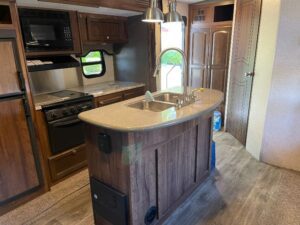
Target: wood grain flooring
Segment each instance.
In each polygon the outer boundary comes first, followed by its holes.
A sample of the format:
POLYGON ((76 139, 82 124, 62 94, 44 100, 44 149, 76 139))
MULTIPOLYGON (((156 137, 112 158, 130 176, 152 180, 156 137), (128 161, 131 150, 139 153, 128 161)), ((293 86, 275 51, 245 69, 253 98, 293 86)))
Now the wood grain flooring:
MULTIPOLYGON (((217 143, 217 169, 211 177, 207 179, 204 185, 197 189, 188 200, 184 202, 181 206, 163 225, 300 225, 300 173, 281 169, 261 163, 252 158, 245 150, 241 144, 230 135, 226 133, 218 133, 213 137, 217 143)), ((52 191, 24 205, 0 218, 0 225, 93 225, 93 219, 87 171, 84 171, 71 178, 53 187, 52 191)))

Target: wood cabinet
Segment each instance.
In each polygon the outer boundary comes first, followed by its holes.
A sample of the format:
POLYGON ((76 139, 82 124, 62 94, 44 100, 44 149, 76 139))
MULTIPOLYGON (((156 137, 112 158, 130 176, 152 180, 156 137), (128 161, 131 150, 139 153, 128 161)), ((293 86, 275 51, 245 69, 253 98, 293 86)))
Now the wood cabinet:
MULTIPOLYGON (((163 222, 203 181, 209 175, 210 167, 210 153, 212 137, 212 112, 193 120, 167 127, 159 128, 149 131, 137 132, 139 131, 123 132, 86 124, 88 163, 91 179, 99 181, 102 185, 106 185, 128 197, 128 224, 134 225, 147 224, 163 224, 163 222), (109 153, 102 149, 99 137, 100 133, 110 137, 111 143, 111 152, 109 153)), ((115 224, 112 219, 103 214, 106 210, 110 211, 112 206, 109 203, 105 204, 101 210, 97 210, 97 199, 93 199, 95 224, 99 225, 106 224, 115 224)), ((94 182, 91 182, 92 197, 97 188, 93 186, 94 182)), ((113 197, 117 192, 113 192, 113 197)))
POLYGON ((51 2, 80 5, 84 6, 97 7, 103 7, 121 9, 125 10, 138 11, 143 12, 146 8, 150 6, 150 0, 101 0, 43 0, 41 1, 51 2))
MULTIPOLYGON (((226 97, 227 79, 230 49, 232 28, 231 29, 233 10, 233 6, 232 1, 222 1, 222 2, 210 4, 198 4, 190 6, 190 13, 191 15, 190 24, 189 58, 190 65, 189 71, 191 86, 195 88, 203 87, 208 88, 216 89, 224 92, 226 97), (216 7, 223 7, 223 11, 219 12, 221 10, 216 7), (215 16, 218 12, 220 15, 215 16)), ((220 107, 220 111, 224 113, 225 102, 220 107)))
POLYGON ((89 44, 114 43, 126 43, 128 39, 127 28, 127 18, 123 17, 111 16, 92 14, 79 13, 79 27, 82 45, 89 44))
POLYGON ((137 97, 143 95, 145 92, 145 88, 143 87, 138 87, 140 88, 135 88, 124 91, 106 95, 97 97, 94 99, 94 103, 96 107, 102 107, 111 104, 137 97))
POLYGON ((86 150, 85 145, 82 145, 77 147, 62 153, 62 154, 57 155, 49 157, 50 172, 52 180, 52 181, 56 181, 65 177, 70 174, 84 167, 86 167, 87 163, 86 158, 86 150))
POLYGON ((190 74, 191 86, 196 88, 199 87, 208 87, 209 85, 209 78, 208 80, 209 74, 209 61, 210 39, 210 29, 208 28, 192 28, 190 35, 190 67, 189 65, 190 74))

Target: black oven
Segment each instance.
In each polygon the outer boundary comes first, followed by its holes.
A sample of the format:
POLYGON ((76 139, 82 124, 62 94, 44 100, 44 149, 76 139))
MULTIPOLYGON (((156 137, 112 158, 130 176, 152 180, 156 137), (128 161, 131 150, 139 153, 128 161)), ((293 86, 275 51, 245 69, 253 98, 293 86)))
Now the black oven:
POLYGON ((19 8, 19 14, 23 39, 26 51, 28 52, 66 50, 73 50, 73 43, 69 12, 63 11, 43 10, 37 9, 19 8))
POLYGON ((43 107, 43 109, 47 123, 49 140, 51 151, 54 155, 80 145, 84 143, 84 128, 83 123, 78 117, 79 113, 93 108, 93 104, 92 97, 88 96, 81 98, 53 104, 43 107))

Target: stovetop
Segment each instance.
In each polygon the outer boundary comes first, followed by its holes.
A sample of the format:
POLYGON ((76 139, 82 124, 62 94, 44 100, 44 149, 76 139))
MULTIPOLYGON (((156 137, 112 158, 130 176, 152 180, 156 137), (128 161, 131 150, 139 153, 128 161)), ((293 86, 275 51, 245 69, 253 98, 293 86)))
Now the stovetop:
POLYGON ((34 101, 36 106, 37 105, 43 108, 43 107, 55 104, 63 104, 66 102, 79 100, 83 99, 92 98, 92 96, 85 93, 75 91, 67 90, 61 90, 63 91, 59 91, 51 93, 42 94, 34 96, 34 101))

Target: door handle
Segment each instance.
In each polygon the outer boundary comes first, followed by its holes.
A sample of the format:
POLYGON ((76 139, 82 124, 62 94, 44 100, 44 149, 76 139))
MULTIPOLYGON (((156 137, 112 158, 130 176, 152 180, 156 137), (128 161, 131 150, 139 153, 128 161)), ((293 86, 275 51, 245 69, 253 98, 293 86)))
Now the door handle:
POLYGON ((254 77, 255 73, 253 72, 247 72, 243 75, 245 75, 245 77, 254 77))

